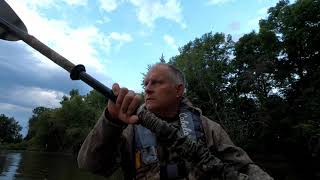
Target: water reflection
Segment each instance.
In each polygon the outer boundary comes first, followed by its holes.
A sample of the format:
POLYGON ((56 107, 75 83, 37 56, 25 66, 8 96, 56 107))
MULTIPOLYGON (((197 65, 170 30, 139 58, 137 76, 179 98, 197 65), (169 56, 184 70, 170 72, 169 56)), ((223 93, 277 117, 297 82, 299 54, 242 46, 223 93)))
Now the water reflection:
MULTIPOLYGON (((0 180, 9 180, 13 179, 22 180, 30 180, 28 179, 37 180, 47 180, 45 179, 54 180, 70 180, 74 179, 85 180, 95 180, 106 179, 99 176, 96 176, 87 172, 78 169, 76 162, 76 158, 70 155, 67 155, 56 153, 25 152, 1 151, 0 154, 0 180)), ((113 179, 119 179, 119 175, 118 178, 116 177, 110 178, 113 179)))
POLYGON ((19 166, 19 164, 21 160, 21 154, 19 153, 9 153, 11 154, 7 154, 7 156, 0 156, 0 169, 2 173, 3 171, 3 176, 1 172, 1 174, 0 179, 4 178, 9 179, 14 179, 15 174, 17 174, 17 170, 19 166))

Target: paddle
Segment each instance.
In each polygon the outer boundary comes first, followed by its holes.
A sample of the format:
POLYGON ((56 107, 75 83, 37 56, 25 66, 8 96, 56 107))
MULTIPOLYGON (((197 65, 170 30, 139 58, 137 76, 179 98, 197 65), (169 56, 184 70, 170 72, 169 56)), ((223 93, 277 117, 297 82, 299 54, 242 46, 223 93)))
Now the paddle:
POLYGON ((86 73, 85 66, 80 64, 79 65, 75 65, 71 62, 56 52, 46 45, 41 42, 35 37, 29 34, 26 27, 22 21, 14 11, 4 0, 0 0, 0 38, 4 40, 12 41, 16 41, 21 40, 23 41, 51 60, 58 65, 70 73, 70 78, 73 80, 81 80, 96 90, 101 93, 106 97, 114 102, 116 101, 116 97, 113 93, 112 90, 107 87, 88 74, 86 73))

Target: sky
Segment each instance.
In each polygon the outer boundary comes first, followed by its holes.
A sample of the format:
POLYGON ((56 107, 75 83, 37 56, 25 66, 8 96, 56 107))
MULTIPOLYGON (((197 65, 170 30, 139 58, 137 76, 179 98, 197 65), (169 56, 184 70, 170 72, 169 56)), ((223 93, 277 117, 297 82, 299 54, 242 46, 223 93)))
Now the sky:
MULTIPOLYGON (((222 32, 226 34, 231 34, 235 41, 245 34, 254 30, 258 32, 258 23, 260 19, 267 17, 267 9, 276 5, 277 0, 89 0, 5 0, 18 15, 27 27, 29 33, 75 64, 84 64, 88 73, 110 88, 116 82, 123 86, 138 92, 142 91, 141 83, 143 78, 142 73, 146 73, 148 65, 158 62, 162 53, 167 61, 172 57, 179 54, 178 48, 208 32, 222 32)), ((23 128, 22 134, 26 136, 28 125, 28 119, 32 116, 32 111, 35 107, 42 106, 53 108, 59 107, 62 97, 68 94, 71 89, 79 89, 81 95, 93 90, 83 82, 70 80, 68 73, 22 41, 8 41, 0 40, 0 114, 15 118, 23 128)))

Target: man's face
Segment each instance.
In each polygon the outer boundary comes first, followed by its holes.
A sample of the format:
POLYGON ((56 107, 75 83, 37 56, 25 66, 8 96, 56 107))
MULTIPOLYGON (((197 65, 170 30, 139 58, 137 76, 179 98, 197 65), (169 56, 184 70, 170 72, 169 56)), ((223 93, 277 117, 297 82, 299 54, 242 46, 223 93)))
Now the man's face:
POLYGON ((144 81, 145 89, 145 104, 147 109, 152 112, 157 113, 161 113, 161 114, 172 111, 177 108, 179 96, 179 91, 178 93, 177 85, 173 82, 171 73, 167 66, 163 65, 156 65, 149 71, 144 81))

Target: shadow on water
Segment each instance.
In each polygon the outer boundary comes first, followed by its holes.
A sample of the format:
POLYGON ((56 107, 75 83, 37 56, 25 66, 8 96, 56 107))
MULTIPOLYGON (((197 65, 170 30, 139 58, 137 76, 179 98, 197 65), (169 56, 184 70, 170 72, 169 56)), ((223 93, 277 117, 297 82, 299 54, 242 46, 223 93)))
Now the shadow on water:
MULTIPOLYGON (((20 180, 43 180, 47 179, 60 180, 97 180, 104 180, 107 178, 100 177, 84 171, 79 169, 76 162, 76 157, 69 155, 58 153, 34 152, 24 151, 20 152, 14 151, 0 151, 0 180, 9 180, 13 179, 20 180)), ((122 179, 121 175, 119 174, 108 179, 122 179)))

